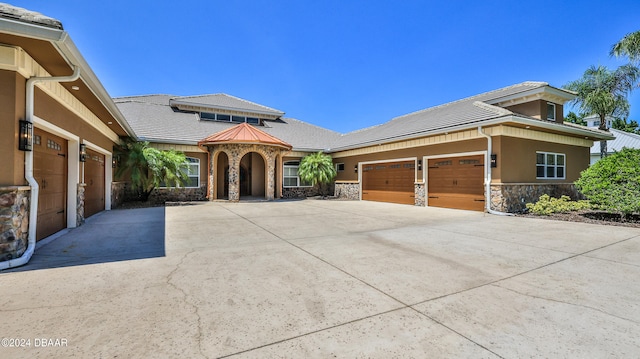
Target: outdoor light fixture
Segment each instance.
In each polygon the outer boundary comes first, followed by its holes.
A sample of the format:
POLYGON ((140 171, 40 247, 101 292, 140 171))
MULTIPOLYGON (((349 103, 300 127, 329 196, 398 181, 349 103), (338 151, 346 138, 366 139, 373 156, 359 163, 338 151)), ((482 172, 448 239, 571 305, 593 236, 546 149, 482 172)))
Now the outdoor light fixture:
POLYGON ((79 161, 82 162, 86 162, 87 153, 86 150, 86 145, 84 144, 80 144, 79 147, 79 152, 80 150, 79 157, 79 161))
POLYGON ((355 165, 354 170, 356 174, 358 171, 358 165, 355 165))
POLYGON ((418 170, 422 170, 422 160, 419 160, 417 161, 418 165, 418 170))
POLYGON ((32 151, 33 135, 33 125, 31 122, 20 120, 19 123, 19 150, 24 151, 32 151))
POLYGON ((490 160, 491 166, 492 168, 496 168, 497 166, 497 154, 492 154, 490 158, 491 158, 491 162, 490 160))
POLYGON ((119 156, 113 156, 112 159, 112 168, 116 168, 118 164, 119 160, 119 156))

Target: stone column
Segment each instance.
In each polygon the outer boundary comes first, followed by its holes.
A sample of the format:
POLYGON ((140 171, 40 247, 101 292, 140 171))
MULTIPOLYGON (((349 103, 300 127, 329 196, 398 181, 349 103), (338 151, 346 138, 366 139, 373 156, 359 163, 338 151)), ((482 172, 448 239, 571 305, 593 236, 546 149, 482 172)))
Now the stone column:
POLYGON ((282 152, 279 152, 276 156, 275 168, 275 172, 276 176, 275 183, 276 198, 282 198, 282 185, 283 177, 282 156, 282 152))
POLYGON ((240 177, 239 179, 240 171, 240 160, 242 159, 237 156, 231 156, 229 159, 229 189, 228 200, 231 202, 238 202, 240 198, 240 187, 239 189, 240 181, 240 177))
POLYGON ((275 186, 274 182, 275 166, 275 157, 273 153, 269 152, 267 154, 267 167, 266 171, 267 181, 267 187, 265 191, 265 196, 267 200, 274 200, 274 193, 275 186))
POLYGON ((211 147, 207 147, 208 151, 209 158, 208 189, 208 193, 207 193, 209 201, 214 201, 217 197, 217 176, 216 178, 217 163, 218 161, 216 157, 217 152, 211 147))

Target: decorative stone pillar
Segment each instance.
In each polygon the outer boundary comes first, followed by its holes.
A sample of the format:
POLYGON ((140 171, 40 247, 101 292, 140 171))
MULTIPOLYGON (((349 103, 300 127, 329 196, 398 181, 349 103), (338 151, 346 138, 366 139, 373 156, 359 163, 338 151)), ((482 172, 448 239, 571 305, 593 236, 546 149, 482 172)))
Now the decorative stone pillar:
POLYGON ((273 153, 269 151, 266 158, 267 164, 267 187, 265 193, 265 198, 268 200, 273 200, 275 192, 275 183, 274 179, 275 171, 275 157, 273 153))
POLYGON ((85 221, 84 209, 85 201, 85 190, 86 184, 84 183, 79 183, 77 186, 77 196, 76 225, 77 227, 82 225, 85 221))
POLYGON ((423 206, 423 208, 426 204, 425 187, 425 183, 423 182, 416 182, 414 185, 415 206, 423 206))
POLYGON ((207 196, 209 201, 213 201, 213 200, 217 199, 217 186, 216 179, 215 175, 217 166, 218 158, 217 160, 218 151, 214 151, 213 147, 207 147, 208 157, 210 161, 208 167, 209 172, 207 177, 208 183, 208 189, 207 196))
POLYGON ((20 257, 26 251, 28 243, 30 196, 31 192, 29 186, 12 186, 8 187, 0 187, 0 261, 8 260, 20 257))
POLYGON ((240 161, 242 157, 237 156, 233 156, 229 158, 229 187, 228 200, 231 202, 238 202, 240 198, 240 161))

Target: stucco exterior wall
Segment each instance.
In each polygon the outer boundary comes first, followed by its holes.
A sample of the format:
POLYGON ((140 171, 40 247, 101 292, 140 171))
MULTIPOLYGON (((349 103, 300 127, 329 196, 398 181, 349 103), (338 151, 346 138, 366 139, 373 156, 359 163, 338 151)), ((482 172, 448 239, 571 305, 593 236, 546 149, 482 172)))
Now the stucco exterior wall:
POLYGON ((24 110, 25 106, 25 86, 26 80, 16 72, 5 70, 0 70, 0 152, 3 165, 2 171, 0 171, 0 186, 18 186, 27 184, 24 178, 24 152, 18 150, 18 140, 19 120, 23 120, 25 116, 24 110))

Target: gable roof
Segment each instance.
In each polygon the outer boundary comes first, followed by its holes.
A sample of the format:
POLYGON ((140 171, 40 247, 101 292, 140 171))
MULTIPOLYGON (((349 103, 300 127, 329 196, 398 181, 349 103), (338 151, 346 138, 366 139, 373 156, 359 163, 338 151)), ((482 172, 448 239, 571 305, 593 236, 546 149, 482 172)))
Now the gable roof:
POLYGON ((198 145, 204 145, 222 143, 256 143, 272 145, 283 147, 290 150, 293 146, 246 123, 242 123, 209 136, 198 142, 198 145))
MULTIPOLYGON (((611 128, 609 130, 611 134, 615 136, 615 139, 607 141, 607 152, 611 153, 616 152, 621 150, 625 147, 630 148, 640 149, 640 135, 619 130, 611 128)), ((591 146, 590 153, 593 155, 600 154, 600 143, 595 141, 592 147, 591 146)))

